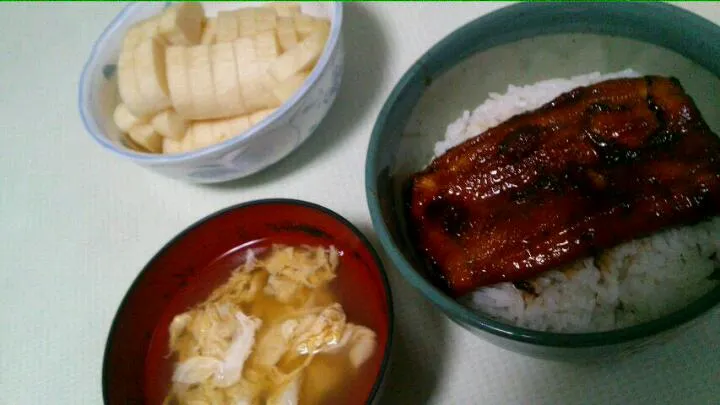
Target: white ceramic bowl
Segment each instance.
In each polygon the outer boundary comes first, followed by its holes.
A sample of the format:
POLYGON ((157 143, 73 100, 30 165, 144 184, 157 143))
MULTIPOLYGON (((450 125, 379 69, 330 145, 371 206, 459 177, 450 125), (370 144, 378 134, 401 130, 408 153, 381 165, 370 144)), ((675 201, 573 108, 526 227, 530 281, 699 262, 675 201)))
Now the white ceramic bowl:
MULTIPOLYGON (((113 123, 112 114, 118 99, 115 66, 124 35, 128 28, 138 21, 159 13, 169 3, 159 2, 155 3, 134 3, 127 6, 108 26, 97 41, 83 70, 79 86, 79 110, 86 128, 92 137, 107 150, 122 158, 126 159, 170 177, 196 183, 217 183, 244 177, 262 170, 288 155, 312 134, 328 111, 336 97, 341 81, 344 62, 344 52, 341 38, 342 16, 342 4, 338 2, 301 3, 303 13, 326 17, 331 21, 330 35, 323 53, 311 74, 299 91, 273 113, 247 131, 224 142, 194 152, 172 155, 161 155, 135 152, 124 145, 119 128, 113 123)), ((256 6, 262 3, 242 2, 202 2, 207 15, 215 15, 218 11, 243 7, 256 6)))

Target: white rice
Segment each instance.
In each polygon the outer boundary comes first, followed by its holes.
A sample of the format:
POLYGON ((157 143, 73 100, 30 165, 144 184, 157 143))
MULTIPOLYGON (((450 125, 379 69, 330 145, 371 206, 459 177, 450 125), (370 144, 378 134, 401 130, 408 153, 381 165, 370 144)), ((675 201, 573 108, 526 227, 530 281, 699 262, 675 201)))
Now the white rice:
MULTIPOLYGON (((479 289, 467 298, 468 304, 479 311, 529 329, 571 333, 608 330, 632 325, 654 319, 683 307, 718 284, 707 277, 720 265, 720 217, 697 225, 665 231, 646 238, 623 244, 596 257, 579 261, 565 268, 547 272, 528 282, 532 285, 534 295, 518 289, 511 283, 501 283, 479 289)), ((505 94, 491 93, 488 99, 471 113, 467 111, 457 120, 447 127, 445 139, 436 144, 434 150, 437 157, 450 148, 520 113, 538 108, 564 92, 612 78, 641 76, 637 71, 627 70, 603 75, 597 72, 568 79, 552 79, 521 87, 509 86, 505 94)))

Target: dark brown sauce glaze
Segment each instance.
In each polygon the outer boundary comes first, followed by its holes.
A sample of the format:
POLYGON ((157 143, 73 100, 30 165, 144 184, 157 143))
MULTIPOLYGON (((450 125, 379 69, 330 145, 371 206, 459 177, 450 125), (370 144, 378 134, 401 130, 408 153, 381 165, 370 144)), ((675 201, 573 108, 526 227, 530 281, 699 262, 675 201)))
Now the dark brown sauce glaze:
POLYGON ((410 201, 410 226, 420 248, 454 295, 459 296, 479 287, 503 281, 520 281, 629 240, 647 235, 668 227, 694 223, 720 213, 720 140, 709 128, 677 80, 659 77, 647 77, 636 79, 618 79, 576 89, 531 112, 519 115, 451 149, 413 177, 410 201))

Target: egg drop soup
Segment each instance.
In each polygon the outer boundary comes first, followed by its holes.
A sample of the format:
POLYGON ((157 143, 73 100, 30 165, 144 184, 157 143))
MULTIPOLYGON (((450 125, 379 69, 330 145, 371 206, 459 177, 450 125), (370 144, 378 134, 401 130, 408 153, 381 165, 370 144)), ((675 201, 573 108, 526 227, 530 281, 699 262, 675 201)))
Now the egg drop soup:
POLYGON ((150 352, 166 356, 159 366, 148 368, 147 387, 162 386, 155 392, 147 392, 152 402, 167 404, 249 404, 341 404, 364 403, 377 378, 382 360, 382 354, 371 316, 363 307, 373 301, 354 279, 353 271, 342 272, 345 267, 353 265, 353 258, 332 246, 296 246, 273 244, 256 244, 238 251, 210 266, 204 273, 217 279, 214 283, 196 283, 200 286, 190 290, 196 284, 188 282, 188 291, 171 304, 163 326, 153 336, 150 352))

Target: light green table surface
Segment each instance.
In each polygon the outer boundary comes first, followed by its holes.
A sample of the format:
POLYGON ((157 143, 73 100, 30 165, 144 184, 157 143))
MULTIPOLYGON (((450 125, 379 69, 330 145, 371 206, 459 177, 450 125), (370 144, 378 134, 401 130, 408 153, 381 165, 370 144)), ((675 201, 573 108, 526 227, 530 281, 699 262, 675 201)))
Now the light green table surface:
MULTIPOLYGON (((171 237, 202 216, 234 203, 268 197, 300 198, 325 205, 351 220, 373 239, 364 193, 364 159, 371 128, 384 99, 404 71, 434 43, 468 20, 504 5, 496 3, 430 4, 348 4, 346 12, 346 73, 339 99, 316 134, 295 154, 256 177, 220 186, 194 186, 166 179, 109 155, 89 139, 79 119, 76 90, 81 69, 96 37, 124 4, 117 3, 87 4, 0 4, 0 279, 0 405, 101 404, 100 372, 106 336, 118 303, 141 267, 171 237)), ((720 316, 666 345, 612 365, 579 367, 530 359, 497 349, 449 322, 390 270, 396 302, 397 336, 384 404, 693 404, 720 404, 720 316)), ((720 3, 682 5, 720 24, 720 3)))

